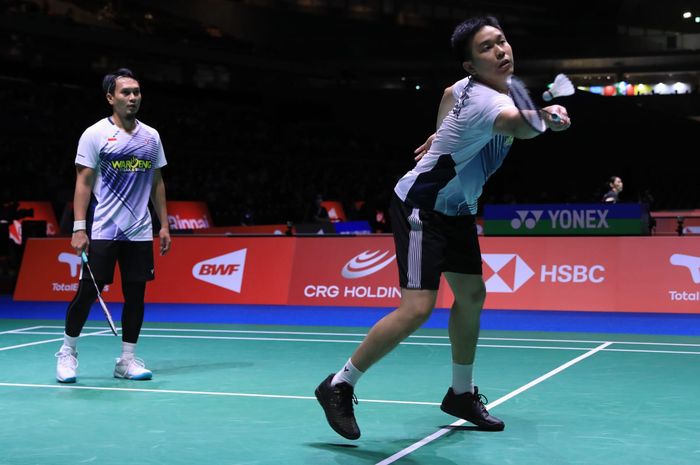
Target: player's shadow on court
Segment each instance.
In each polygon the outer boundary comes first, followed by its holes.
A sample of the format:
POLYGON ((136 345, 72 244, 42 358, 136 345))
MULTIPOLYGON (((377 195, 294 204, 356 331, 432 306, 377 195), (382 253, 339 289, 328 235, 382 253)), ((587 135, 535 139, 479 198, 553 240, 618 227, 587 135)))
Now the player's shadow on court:
POLYGON ((166 374, 175 373, 179 374, 212 371, 226 370, 248 368, 254 365, 254 363, 248 362, 233 362, 205 363, 190 361, 186 364, 168 363, 167 362, 153 367, 154 374, 166 374))
MULTIPOLYGON (((307 446, 330 452, 335 453, 335 462, 341 465, 349 465, 361 463, 375 464, 387 458, 398 451, 401 450, 414 441, 408 440, 401 440, 384 442, 376 441, 367 441, 365 440, 358 444, 338 443, 306 443, 307 446)), ((431 456, 427 463, 424 450, 420 461, 408 455, 403 457, 400 460, 402 464, 410 464, 421 465, 428 463, 431 465, 457 465, 457 463, 440 457, 431 456)))
POLYGON ((495 431, 481 430, 478 426, 472 425, 461 425, 457 426, 451 425, 443 425, 438 428, 450 430, 450 432, 463 431, 475 431, 479 432, 488 433, 498 432, 500 431, 495 431))

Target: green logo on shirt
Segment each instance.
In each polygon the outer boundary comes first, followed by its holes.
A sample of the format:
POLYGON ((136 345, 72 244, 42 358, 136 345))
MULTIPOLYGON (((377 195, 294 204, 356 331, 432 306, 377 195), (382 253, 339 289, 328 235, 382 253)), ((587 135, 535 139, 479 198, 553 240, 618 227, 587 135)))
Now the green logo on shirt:
POLYGON ((132 155, 132 158, 128 160, 115 160, 111 161, 112 168, 119 171, 124 172, 129 172, 144 171, 148 170, 152 168, 152 162, 149 160, 141 160, 132 155))

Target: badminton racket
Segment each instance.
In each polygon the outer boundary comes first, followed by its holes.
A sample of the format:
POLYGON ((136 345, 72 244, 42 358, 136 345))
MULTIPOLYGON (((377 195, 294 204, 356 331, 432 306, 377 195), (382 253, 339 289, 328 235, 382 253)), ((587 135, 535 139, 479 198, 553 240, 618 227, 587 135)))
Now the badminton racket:
MULTIPOLYGON (((547 128, 546 124, 542 116, 542 109, 535 105, 531 97, 527 88, 521 80, 514 76, 510 76, 507 83, 510 96, 515 104, 524 120, 536 131, 540 133, 544 132, 547 128)), ((549 91, 552 98, 567 95, 573 94, 573 85, 570 93, 560 93, 556 94, 552 93, 554 86, 549 91)), ((559 115, 555 113, 549 113, 553 121, 557 122, 561 119, 559 115)), ((563 75, 559 75, 564 77, 570 85, 570 81, 563 75)), ((568 92, 568 88, 561 91, 568 92)))
POLYGON ((104 314, 111 330, 114 335, 118 337, 118 333, 113 320, 112 316, 105 303, 101 295, 100 290, 94 277, 94 275, 88 262, 87 254, 83 251, 81 255, 82 260, 88 271, 92 282, 97 292, 97 297, 104 314))

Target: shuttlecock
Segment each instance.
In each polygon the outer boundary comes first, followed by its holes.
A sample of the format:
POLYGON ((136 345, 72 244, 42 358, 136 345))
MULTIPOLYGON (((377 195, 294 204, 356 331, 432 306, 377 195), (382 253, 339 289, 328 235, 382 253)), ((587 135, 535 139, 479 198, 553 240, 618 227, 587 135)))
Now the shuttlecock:
POLYGON ((575 89, 571 82, 567 76, 563 74, 558 74, 555 78, 553 85, 548 90, 544 92, 542 96, 544 100, 548 102, 555 98, 563 96, 568 96, 574 94, 575 89))

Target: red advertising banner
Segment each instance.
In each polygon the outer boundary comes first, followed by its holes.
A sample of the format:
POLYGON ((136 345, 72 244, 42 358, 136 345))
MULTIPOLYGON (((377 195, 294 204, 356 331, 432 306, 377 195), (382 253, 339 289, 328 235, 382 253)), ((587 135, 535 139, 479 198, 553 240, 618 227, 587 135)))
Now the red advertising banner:
MULTIPOLYGON (((14 294, 14 300, 51 301, 71 301, 77 289, 81 265, 80 258, 71 247, 69 238, 48 238, 44 239, 30 238, 26 244, 19 275, 14 294)), ((115 273, 115 283, 104 288, 103 295, 106 301, 123 301, 119 276, 119 269, 115 273)))
MULTIPOLYGON (((484 277, 487 292, 486 309, 559 310, 632 312, 700 313, 700 238, 642 237, 614 237, 558 238, 548 237, 516 238, 485 237, 481 241, 484 277)), ((443 278, 444 291, 439 301, 440 307, 450 307, 453 297, 443 278)))
POLYGON ((146 296, 147 302, 270 304, 277 305, 286 304, 295 245, 293 237, 253 238, 230 238, 176 237, 171 252, 165 256, 156 258, 156 280, 148 285, 146 296))
POLYGON ((198 234, 218 234, 222 235, 227 234, 248 235, 265 234, 285 235, 288 231, 293 232, 293 227, 285 224, 272 224, 268 225, 235 226, 227 226, 211 227, 195 231, 198 234))
MULTIPOLYGON (((393 239, 388 236, 332 237, 176 237, 172 252, 164 257, 156 256, 156 280, 147 286, 147 302, 200 303, 283 304, 293 305, 390 307, 399 305, 400 297, 393 239)), ((700 237, 486 237, 481 239, 484 278, 487 290, 486 309, 685 313, 700 313, 700 237)), ((76 290, 80 263, 66 239, 47 239, 28 240, 15 294, 15 300, 70 300, 76 290)), ((437 306, 450 307, 452 294, 443 278, 437 306)), ((108 300, 121 300, 118 272, 115 282, 105 294, 108 300)))
POLYGON ((323 201, 319 204, 324 208, 325 208, 328 214, 328 218, 333 222, 343 221, 347 221, 347 219, 341 202, 335 201, 323 201))
POLYGON ((171 230, 195 229, 200 229, 212 227, 213 225, 207 204, 199 201, 167 201, 168 220, 169 226, 171 230))
MULTIPOLYGON (((273 304, 286 304, 294 250, 294 242, 292 238, 283 237, 270 241, 265 238, 216 238, 176 237, 173 242, 173 249, 165 256, 159 256, 154 249, 156 279, 147 285, 146 302, 273 304)), ((27 245, 14 296, 15 300, 58 301, 70 301, 77 290, 80 260, 71 248, 68 239, 31 239, 27 245)), ((105 293, 106 300, 123 301, 118 268, 114 283, 105 293)), ((159 247, 156 240, 153 247, 159 247)))
POLYGON ((400 299, 400 292, 393 239, 391 236, 361 236, 342 238, 298 238, 288 301, 291 305, 362 306, 374 307, 381 306, 398 306, 400 299))
POLYGON ((692 210, 675 210, 650 212, 655 221, 655 225, 651 233, 658 235, 700 235, 700 209, 692 210))
POLYGON ((60 230, 51 202, 45 201, 20 201, 17 208, 23 210, 29 209, 33 210, 33 215, 18 220, 14 220, 10 226, 9 231, 10 238, 17 244, 21 246, 22 234, 22 221, 27 220, 46 220, 46 235, 51 236, 58 234, 60 230))

